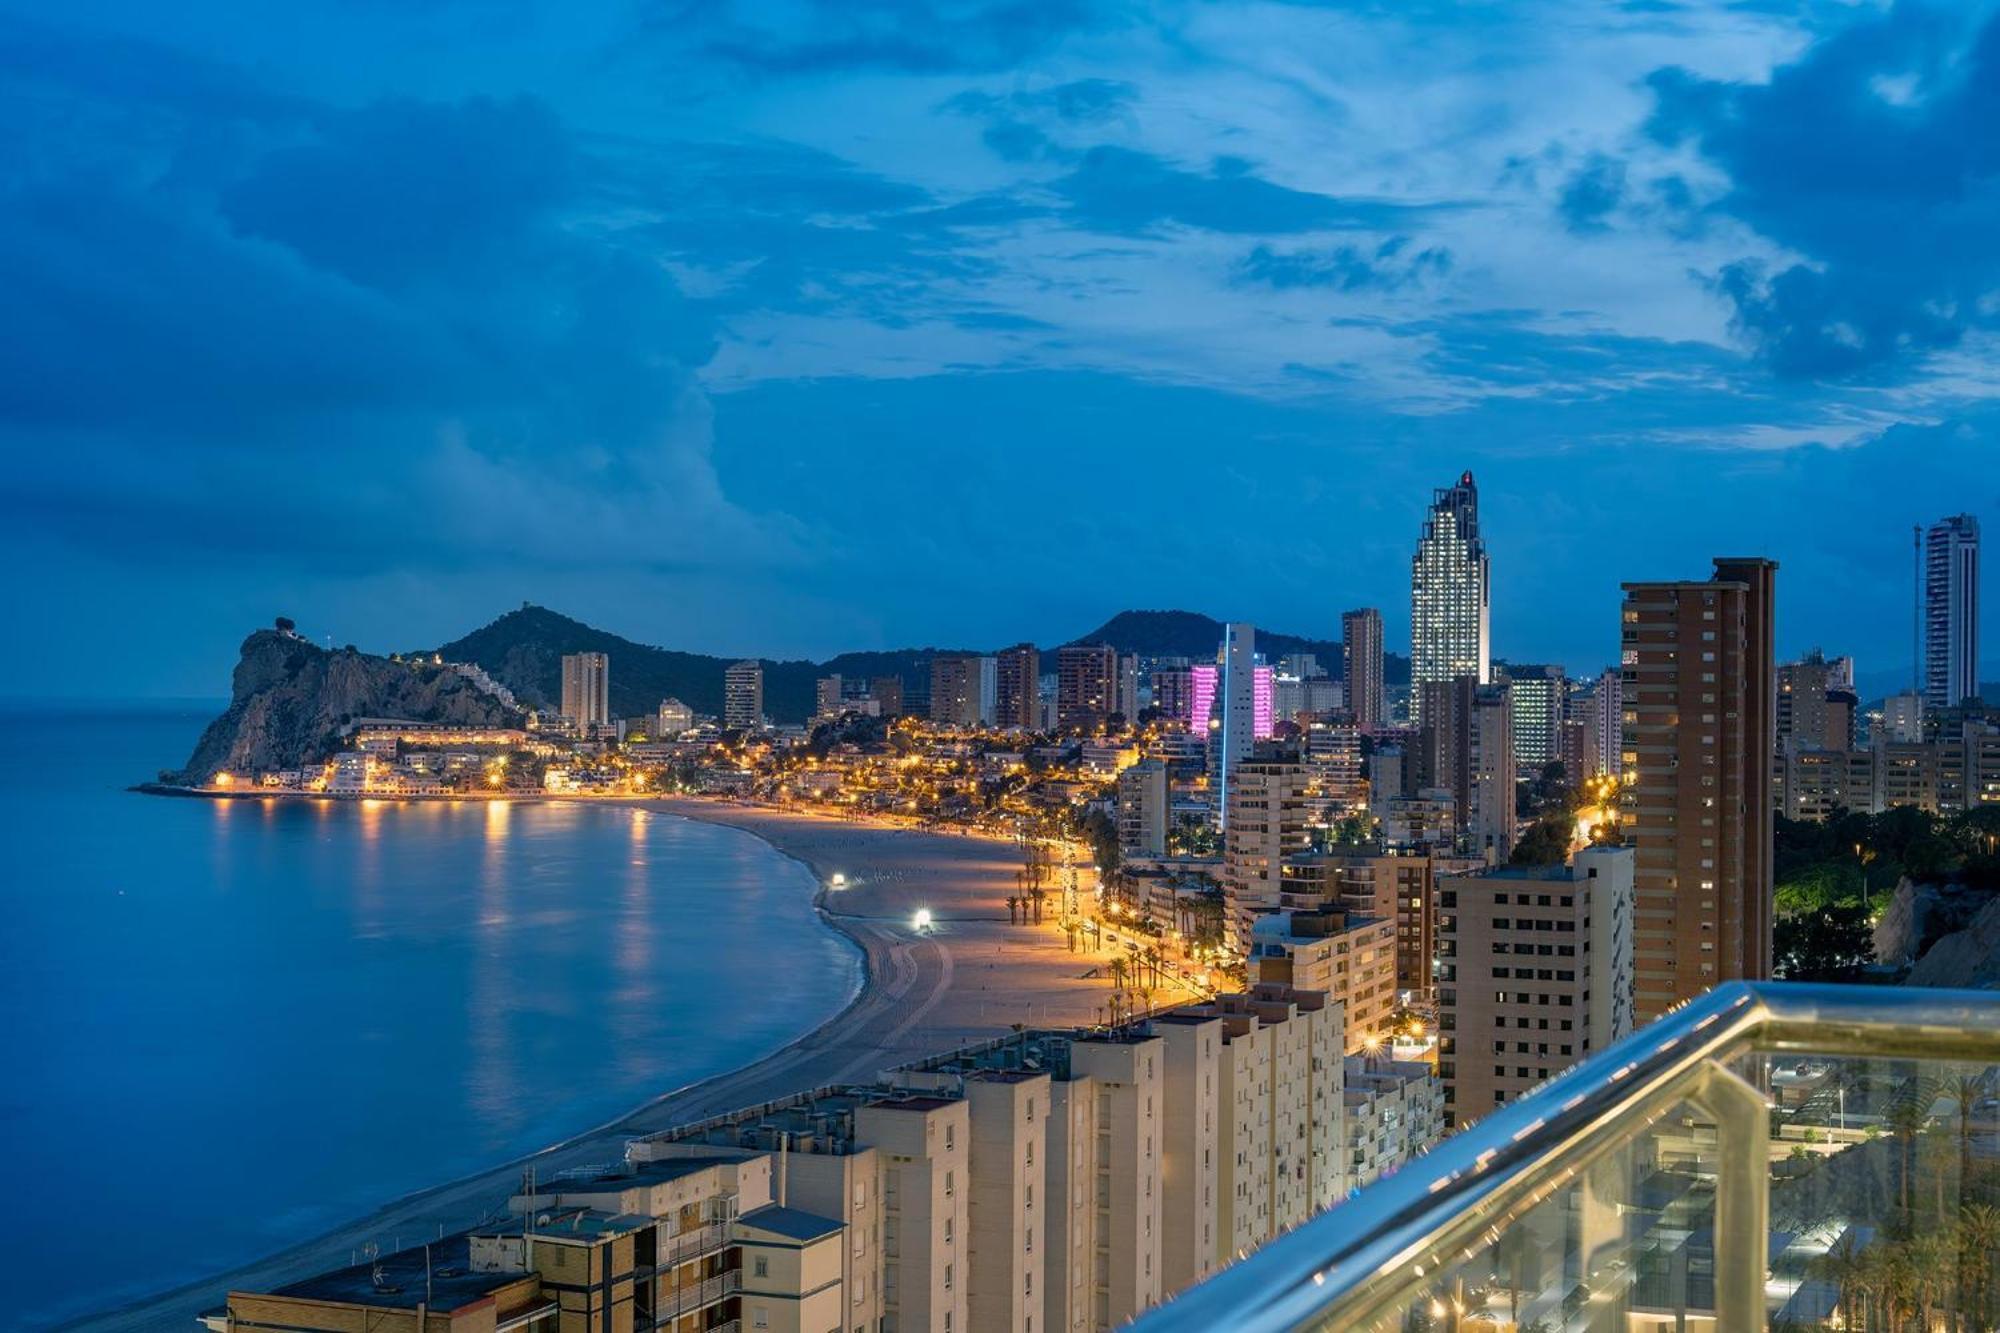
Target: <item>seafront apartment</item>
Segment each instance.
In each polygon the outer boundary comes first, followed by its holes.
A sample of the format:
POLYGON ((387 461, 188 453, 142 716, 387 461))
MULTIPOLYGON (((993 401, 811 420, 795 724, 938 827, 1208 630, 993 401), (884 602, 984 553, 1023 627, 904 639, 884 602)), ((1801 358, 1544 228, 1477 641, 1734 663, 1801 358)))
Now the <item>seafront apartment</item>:
POLYGON ((995 1329, 1076 1333, 1120 1326, 1341 1201, 1352 1188, 1419 1155, 1437 1140, 1442 1090, 1428 1067, 1344 1058, 1344 1010, 1322 992, 1268 983, 1111 1029, 1030 1030, 889 1071, 874 1085, 820 1089, 749 1111, 629 1143, 623 1169, 597 1178, 558 1181, 509 1200, 507 1221, 266 1293, 232 1292, 207 1327, 317 1333, 362 1329, 541 1330, 796 1330, 803 1333, 995 1329))

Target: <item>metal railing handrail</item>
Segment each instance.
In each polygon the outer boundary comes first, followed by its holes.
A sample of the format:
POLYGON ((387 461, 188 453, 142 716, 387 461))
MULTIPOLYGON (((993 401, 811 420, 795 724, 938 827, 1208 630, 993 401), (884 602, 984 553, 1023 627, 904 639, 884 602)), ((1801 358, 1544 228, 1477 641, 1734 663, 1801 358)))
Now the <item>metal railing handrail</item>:
MULTIPOLYGON (((1760 982, 1725 984, 1682 1006, 1443 1142, 1428 1154, 1144 1315, 1135 1326, 1150 1333, 1223 1327, 1254 1333, 1322 1327, 1362 1327, 1459 1260, 1497 1239, 1502 1229, 1673 1106, 1693 1099, 1742 1129, 1733 1153, 1724 1128, 1725 1169, 1748 1162, 1741 1139, 1768 1129, 1761 1096, 1746 1103, 1742 1081, 1720 1072, 1725 1061, 1751 1050, 1859 1056, 2000 1061, 2000 993, 1760 982)), ((1764 1208, 1760 1174, 1753 1216, 1718 1190, 1718 1255, 1728 1234, 1755 1234, 1753 1280, 1717 1269, 1719 1314, 1731 1297, 1761 1300, 1764 1208)))

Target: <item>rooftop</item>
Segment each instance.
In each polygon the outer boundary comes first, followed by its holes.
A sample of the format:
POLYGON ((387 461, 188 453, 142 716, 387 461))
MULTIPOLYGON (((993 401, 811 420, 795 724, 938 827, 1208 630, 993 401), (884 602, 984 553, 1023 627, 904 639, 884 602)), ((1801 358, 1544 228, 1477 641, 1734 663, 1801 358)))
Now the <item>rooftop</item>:
POLYGON ((373 1261, 331 1271, 276 1289, 275 1296, 388 1309, 413 1309, 419 1303, 428 1303, 433 1310, 449 1311, 471 1305, 529 1277, 524 1273, 473 1272, 470 1267, 469 1233, 458 1233, 437 1242, 384 1255, 373 1261))
POLYGON ((844 1227, 841 1222, 812 1213, 780 1205, 767 1205, 741 1215, 737 1220, 740 1225, 752 1227, 800 1241, 809 1241, 839 1232, 844 1227))

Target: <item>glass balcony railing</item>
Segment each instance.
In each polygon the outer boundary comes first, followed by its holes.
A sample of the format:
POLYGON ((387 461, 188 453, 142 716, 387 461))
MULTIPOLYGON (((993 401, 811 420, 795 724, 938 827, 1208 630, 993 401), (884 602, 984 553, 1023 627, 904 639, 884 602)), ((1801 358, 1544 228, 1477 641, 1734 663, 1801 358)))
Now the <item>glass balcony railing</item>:
POLYGON ((1724 985, 1450 1138, 1416 1162, 1163 1305, 1138 1322, 1147 1333, 1214 1329, 1421 1333, 1682 1333, 1687 1330, 1994 1330, 2000 1309, 2000 993, 1759 983, 1724 985))

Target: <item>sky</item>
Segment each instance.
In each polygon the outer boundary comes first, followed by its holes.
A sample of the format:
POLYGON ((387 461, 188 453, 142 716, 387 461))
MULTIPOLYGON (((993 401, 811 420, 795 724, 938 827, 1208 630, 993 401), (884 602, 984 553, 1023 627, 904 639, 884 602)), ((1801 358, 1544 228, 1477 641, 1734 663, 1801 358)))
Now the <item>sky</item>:
MULTIPOLYGON (((1620 580, 1703 577, 1718 553, 1779 560, 1779 649, 1854 653, 1864 674, 1909 663, 1910 527, 1953 512, 2000 519, 2000 11, 1983 4, 1386 1, 1350 4, 1040 0, 655 0, 628 2, 0 0, 0 599, 18 648, 0 657, 0 696, 218 695, 243 634, 283 613, 312 635, 383 651, 441 643, 528 599, 646 642, 735 656, 1068 640, 1123 608, 1183 608, 1331 639, 1345 607, 1381 606, 1390 647, 1408 644, 1408 564, 1430 491, 1474 470, 1492 559, 1495 652, 1592 670, 1615 659, 1620 580)), ((1985 658, 1997 655, 2000 594, 1986 597, 1985 658)))

